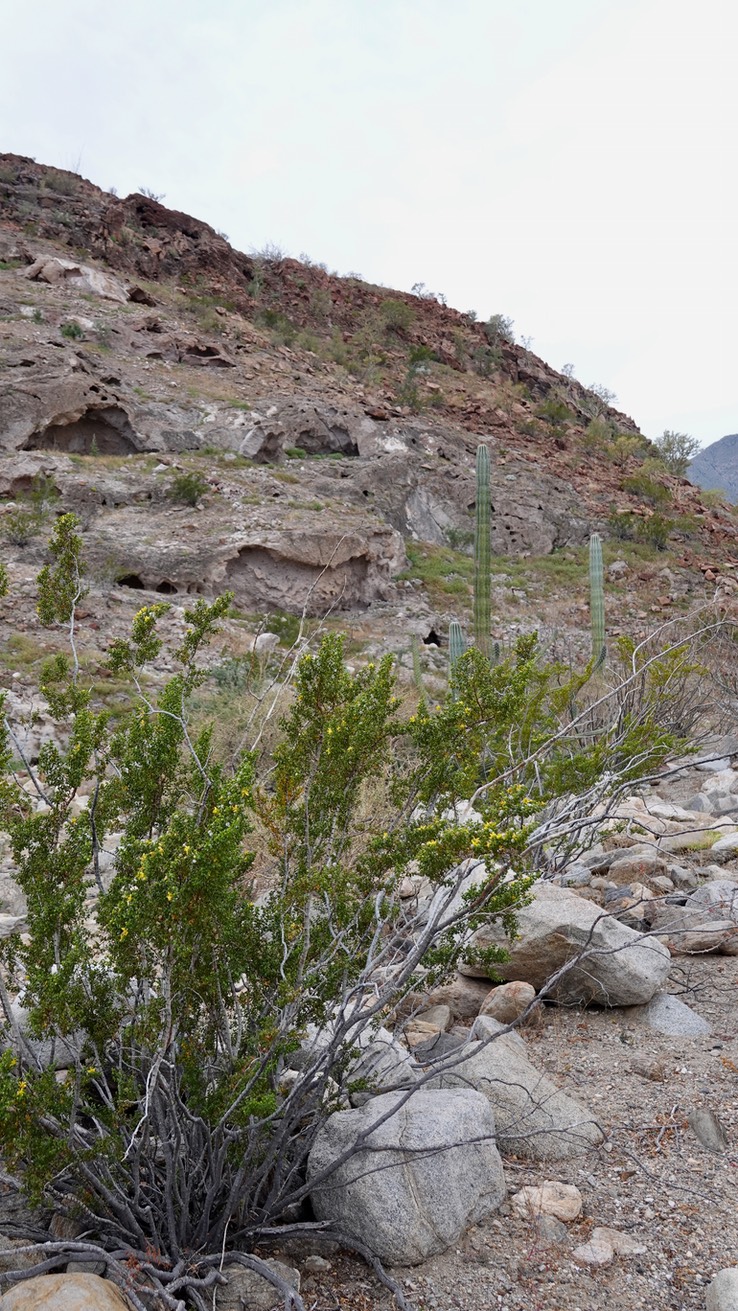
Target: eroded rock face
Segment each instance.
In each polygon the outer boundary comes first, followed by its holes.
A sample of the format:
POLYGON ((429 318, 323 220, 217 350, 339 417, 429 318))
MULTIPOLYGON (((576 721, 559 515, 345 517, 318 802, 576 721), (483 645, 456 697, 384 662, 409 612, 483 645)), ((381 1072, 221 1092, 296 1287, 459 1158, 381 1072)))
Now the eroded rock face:
POLYGON ((240 606, 252 610, 281 610, 318 615, 333 609, 343 610, 364 608, 384 592, 390 576, 366 539, 353 537, 346 539, 324 536, 310 538, 302 534, 284 533, 274 546, 245 545, 227 565, 225 581, 240 606))
POLYGON ((171 511, 164 482, 159 488, 157 501, 131 504, 107 511, 87 534, 86 549, 94 570, 104 571, 122 586, 172 595, 214 595, 230 589, 239 609, 260 612, 285 611, 319 616, 332 611, 359 610, 392 595, 393 577, 404 563, 404 547, 398 534, 365 516, 354 516, 350 532, 342 532, 339 512, 325 510, 320 518, 277 504, 269 511, 272 527, 266 528, 266 512, 257 509, 242 518, 253 525, 244 530, 222 533, 219 502, 214 498, 201 515, 188 510, 171 511))
POLYGON ((68 422, 55 422, 31 435, 24 445, 24 450, 41 450, 79 454, 124 455, 133 453, 138 449, 137 436, 125 411, 118 405, 89 406, 79 417, 68 422))
POLYGON ((108 300, 124 303, 129 300, 129 291, 126 284, 113 275, 75 261, 54 257, 50 258, 42 256, 22 273, 28 280, 36 280, 52 285, 65 282, 79 290, 94 294, 108 300))

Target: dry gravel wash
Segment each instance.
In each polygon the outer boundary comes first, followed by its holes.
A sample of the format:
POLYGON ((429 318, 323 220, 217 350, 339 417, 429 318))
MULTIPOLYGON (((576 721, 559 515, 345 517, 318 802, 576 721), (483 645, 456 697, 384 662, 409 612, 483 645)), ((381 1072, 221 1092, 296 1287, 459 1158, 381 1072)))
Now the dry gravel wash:
MULTIPOLYGON (((534 1221, 517 1219, 508 1202, 486 1222, 470 1230, 457 1248, 414 1268, 395 1272, 418 1311, 614 1311, 705 1308, 705 1288, 718 1269, 738 1263, 738 957, 711 957, 675 959, 668 987, 712 1025, 710 1036, 675 1039, 656 1034, 626 1011, 600 1011, 547 1007, 540 1026, 525 1033, 535 1060, 598 1114, 609 1134, 606 1145, 582 1158, 538 1166, 512 1157, 504 1161, 509 1194, 552 1177, 578 1186, 584 1198, 583 1213, 558 1243, 545 1240, 534 1221), (590 1269, 577 1266, 572 1255, 598 1225, 626 1231, 647 1249, 643 1255, 615 1258, 609 1266, 590 1269), (713 1110, 726 1131, 730 1146, 719 1155, 705 1149, 686 1119, 696 1107, 713 1110)), ((362 1265, 342 1255, 331 1258, 331 1272, 303 1275, 302 1294, 310 1311, 390 1311, 394 1302, 362 1265)))

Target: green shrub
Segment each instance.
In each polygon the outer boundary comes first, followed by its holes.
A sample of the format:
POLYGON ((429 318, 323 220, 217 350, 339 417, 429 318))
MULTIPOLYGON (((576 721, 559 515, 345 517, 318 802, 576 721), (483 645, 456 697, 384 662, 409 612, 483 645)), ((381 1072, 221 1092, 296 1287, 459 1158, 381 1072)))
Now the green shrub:
POLYGON ((624 541, 635 541, 654 547, 658 550, 665 550, 668 544, 669 535, 676 528, 674 522, 657 513, 646 516, 627 512, 613 514, 609 517, 608 524, 613 535, 618 539, 624 541))
POLYGON ((285 455, 291 459, 298 459, 303 460, 307 458, 307 451, 301 447, 289 447, 285 449, 285 455))
POLYGON ((614 513, 609 516, 608 523, 611 532, 616 539, 623 541, 631 541, 636 540, 638 525, 641 519, 631 512, 614 513))
POLYGON ((203 476, 196 472, 177 472, 167 490, 168 497, 177 503, 191 507, 196 506, 200 499, 209 489, 209 484, 203 476))
POLYGON ((472 348, 470 355, 473 369, 480 377, 488 378, 499 368, 502 358, 501 353, 497 347, 478 344, 472 348))
POLYGON ((560 396, 552 393, 536 406, 536 415, 547 423, 555 430, 561 430, 565 424, 573 421, 574 415, 560 396))
POLYGON ((403 337, 416 319, 415 313, 412 307, 407 302, 394 298, 389 298, 382 301, 379 306, 379 314, 385 330, 403 337))
POLYGON ((654 508, 663 508, 671 502, 671 492, 665 484, 649 476, 649 473, 642 468, 637 473, 623 479, 621 483, 622 489, 654 508))
POLYGON ((675 522, 656 513, 642 520, 638 537, 639 540, 660 550, 665 550, 668 545, 669 535, 676 527, 675 522))
POLYGON ((83 328, 74 320, 70 320, 60 325, 60 333, 65 338, 73 340, 78 340, 83 338, 84 334, 83 328))
POLYGON ((46 188, 66 197, 75 195, 78 191, 80 179, 77 175, 64 171, 49 169, 43 180, 43 184, 46 188))
POLYGON ((514 328, 514 321, 506 315, 498 313, 491 316, 483 325, 485 334, 491 345, 498 345, 503 342, 513 345, 515 341, 514 328))
POLYGON ((269 330, 275 343, 291 346, 294 342, 298 334, 298 330, 294 323, 281 311, 269 307, 258 312, 255 318, 256 323, 269 330))
MULTIPOLYGON (((260 1246, 286 1220, 295 1234, 315 1232, 304 1215, 307 1157, 326 1119, 351 1096, 356 1051, 416 986, 450 978, 463 960, 489 973, 501 952, 468 952, 470 931, 497 919, 509 930, 531 884, 530 853, 555 840, 551 813, 538 831, 535 817, 549 800, 566 793, 565 832, 573 827, 572 793, 581 796, 583 826, 594 802, 641 771, 650 773, 678 744, 659 712, 677 692, 674 663, 640 671, 640 699, 585 723, 580 701, 586 681, 542 660, 534 636, 519 640, 511 656, 494 667, 473 649, 457 657, 443 702, 402 719, 389 656, 353 674, 344 665, 342 639, 332 634, 298 664, 279 739, 260 777, 250 752, 229 765, 214 758, 212 731, 191 725, 192 699, 206 677, 203 652, 230 608, 229 596, 188 609, 179 645, 165 653, 172 672, 165 682, 146 675, 164 649, 156 627, 168 606, 144 606, 135 616, 130 637, 112 642, 108 668, 130 686, 134 706, 111 730, 106 715, 95 713, 74 652, 52 658, 44 672, 43 693, 58 731, 29 770, 33 796, 12 768, 11 743, 1 738, 0 823, 9 836, 17 879, 28 900, 27 932, 4 939, 0 956, 0 1147, 5 1187, 23 1186, 32 1200, 85 1223, 85 1236, 111 1259, 108 1272, 146 1300, 206 1306, 217 1270, 260 1246), (413 921, 397 893, 409 865, 429 880, 446 910, 413 921), (13 1004, 21 984, 30 1033, 60 1050, 45 1069, 19 1029, 13 1004), (97 854, 112 834, 120 834, 111 883, 102 890, 97 854), (443 817, 455 801, 472 798, 480 820, 443 817), (460 886, 471 857, 478 861, 479 882, 464 895, 460 886), (80 787, 95 800, 79 815, 73 806, 80 787), (90 934, 90 898, 96 895, 96 929, 90 934), (298 1059, 302 1078, 286 1080, 298 1059)), ((50 543, 51 563, 39 574, 39 619, 72 635, 75 611, 85 594, 84 567, 74 516, 64 515, 50 543)), ((64 1241, 42 1257, 63 1265, 74 1255, 74 1243, 64 1241)), ((268 1270, 260 1256, 249 1255, 251 1269, 268 1270)))
POLYGON ((301 620, 299 616, 289 613, 276 611, 269 614, 264 621, 265 631, 278 635, 282 646, 291 648, 297 640, 301 629, 301 620))
POLYGON ((18 497, 13 508, 0 516, 0 539, 19 547, 25 546, 42 532, 52 514, 60 495, 51 480, 44 475, 35 475, 28 492, 18 497))
POLYGON ((604 454, 608 449, 613 438, 614 432, 613 425, 606 419, 600 416, 595 416, 588 424, 581 438, 581 446, 587 451, 604 454))
POLYGON ((654 445, 658 452, 660 460, 671 473, 682 477, 686 475, 689 465, 700 450, 700 444, 699 440, 687 434, 675 431, 665 430, 661 437, 654 439, 654 445))

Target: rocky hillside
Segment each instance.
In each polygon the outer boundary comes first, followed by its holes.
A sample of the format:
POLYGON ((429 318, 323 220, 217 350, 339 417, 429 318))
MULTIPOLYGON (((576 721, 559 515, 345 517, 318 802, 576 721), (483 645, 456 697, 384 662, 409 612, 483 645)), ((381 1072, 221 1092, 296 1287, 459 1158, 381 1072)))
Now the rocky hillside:
POLYGON ((700 451, 689 467, 689 476, 692 482, 704 489, 712 489, 722 492, 729 501, 734 502, 738 501, 738 434, 729 434, 700 451))
POLYGON ((230 589, 246 619, 268 612, 331 615, 359 636, 401 649, 410 633, 443 642, 450 617, 468 620, 475 492, 473 455, 480 440, 489 446, 492 470, 495 635, 543 626, 576 639, 586 622, 584 544, 593 528, 605 533, 611 573, 610 628, 653 626, 654 617, 703 597, 735 550, 737 522, 730 511, 706 507, 697 488, 663 470, 633 421, 511 340, 500 317, 482 325, 422 288, 403 294, 269 251, 243 255, 207 225, 141 194, 120 199, 71 174, 10 154, 0 159, 0 549, 16 585, 15 619, 44 552, 50 514, 69 507, 81 516, 98 608, 116 602, 126 615, 147 591, 179 596, 230 589))

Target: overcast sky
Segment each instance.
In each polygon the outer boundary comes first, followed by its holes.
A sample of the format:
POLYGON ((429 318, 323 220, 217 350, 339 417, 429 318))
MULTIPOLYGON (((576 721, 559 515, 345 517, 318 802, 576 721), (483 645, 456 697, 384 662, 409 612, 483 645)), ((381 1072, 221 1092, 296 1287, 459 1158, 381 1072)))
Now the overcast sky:
POLYGON ((0 148, 75 170, 124 196, 143 185, 165 195, 167 204, 209 221, 243 251, 273 243, 298 257, 302 251, 336 269, 407 290, 420 280, 459 309, 510 315, 533 349, 556 368, 571 361, 581 382, 606 385, 649 436, 677 428, 707 443, 738 429, 738 260, 736 255, 737 9, 734 0, 210 0, 63 0, 0 0, 0 148))

